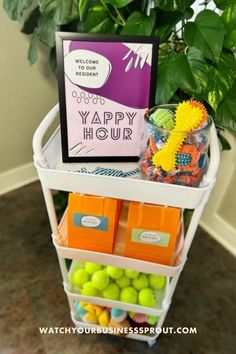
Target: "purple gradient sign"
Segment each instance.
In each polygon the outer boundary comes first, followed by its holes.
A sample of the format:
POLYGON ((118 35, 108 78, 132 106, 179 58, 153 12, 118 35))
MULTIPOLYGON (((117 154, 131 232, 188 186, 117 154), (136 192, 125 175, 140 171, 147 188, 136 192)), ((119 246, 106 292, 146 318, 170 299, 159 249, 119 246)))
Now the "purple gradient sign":
POLYGON ((92 161, 134 161, 138 159, 142 149, 144 116, 145 110, 154 104, 158 45, 157 38, 147 37, 135 37, 69 34, 59 32, 57 36, 57 50, 59 90, 63 162, 92 161))

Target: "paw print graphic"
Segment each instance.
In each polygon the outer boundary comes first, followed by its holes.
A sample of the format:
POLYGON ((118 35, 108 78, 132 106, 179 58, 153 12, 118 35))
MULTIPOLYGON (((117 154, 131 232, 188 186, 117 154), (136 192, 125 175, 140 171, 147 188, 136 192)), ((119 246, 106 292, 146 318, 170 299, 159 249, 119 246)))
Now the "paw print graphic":
POLYGON ((90 93, 87 93, 83 91, 79 93, 78 92, 74 90, 73 92, 72 90, 72 97, 77 100, 75 101, 79 104, 84 103, 84 104, 88 104, 92 103, 94 105, 98 104, 103 105, 105 104, 105 99, 103 98, 99 95, 94 94, 90 93))

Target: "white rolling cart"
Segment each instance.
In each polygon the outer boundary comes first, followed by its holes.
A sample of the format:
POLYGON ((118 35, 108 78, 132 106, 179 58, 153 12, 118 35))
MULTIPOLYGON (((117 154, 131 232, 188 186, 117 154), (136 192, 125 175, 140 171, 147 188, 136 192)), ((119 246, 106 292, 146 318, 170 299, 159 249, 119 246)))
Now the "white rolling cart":
MULTIPOLYGON (((76 172, 86 165, 85 163, 62 164, 60 126, 53 133, 47 143, 43 147, 43 139, 49 128, 59 116, 59 107, 57 104, 47 115, 36 130, 33 140, 34 160, 42 187, 52 232, 53 243, 57 252, 65 290, 69 302, 72 319, 77 327, 88 327, 95 326, 86 323, 77 321, 74 316, 74 301, 81 300, 96 304, 147 314, 159 316, 157 327, 161 327, 164 321, 170 305, 173 294, 181 272, 185 264, 190 247, 203 210, 208 199, 215 182, 215 178, 219 163, 219 150, 217 134, 213 123, 210 134, 210 156, 208 169, 199 188, 188 187, 129 178, 124 178, 87 174, 76 172), (64 218, 58 225, 52 194, 52 190, 58 190, 83 193, 115 198, 176 207, 184 209, 194 209, 189 226, 186 232, 179 262, 176 266, 169 266, 110 254, 100 253, 79 249, 68 248, 58 244, 57 238, 65 226, 64 218), (106 265, 112 265, 158 275, 165 275, 168 279, 166 288, 158 294, 159 304, 155 309, 97 297, 91 297, 73 293, 71 291, 68 279, 68 271, 65 259, 91 261, 106 265)), ((132 333, 126 337, 148 342, 149 346, 154 345, 158 334, 151 336, 132 333)), ((125 167, 129 170, 133 168, 135 164, 110 163, 109 167, 121 169, 125 167)))

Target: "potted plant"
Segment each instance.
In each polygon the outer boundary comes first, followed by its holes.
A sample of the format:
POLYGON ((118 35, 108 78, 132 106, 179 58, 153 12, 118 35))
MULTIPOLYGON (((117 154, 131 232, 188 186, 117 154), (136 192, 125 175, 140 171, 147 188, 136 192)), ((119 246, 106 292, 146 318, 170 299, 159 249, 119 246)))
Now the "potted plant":
POLYGON ((221 129, 228 129, 232 134, 236 133, 236 62, 233 50, 236 46, 236 2, 228 0, 207 0, 199 5, 199 1, 189 0, 174 1, 170 0, 141 1, 135 0, 69 0, 65 1, 53 0, 26 0, 22 1, 14 0, 3 0, 4 7, 11 19, 21 21, 22 25, 22 32, 31 36, 28 54, 28 61, 33 65, 37 60, 38 44, 41 42, 50 48, 49 61, 54 71, 56 66, 55 55, 55 31, 72 31, 88 33, 100 33, 138 35, 157 35, 160 39, 158 74, 156 90, 156 104, 176 102, 193 97, 205 103, 219 129, 219 135, 223 149, 230 149, 229 144, 221 134, 221 129), (197 16, 194 11, 198 4, 197 16), (214 10, 209 10, 209 6, 214 10))

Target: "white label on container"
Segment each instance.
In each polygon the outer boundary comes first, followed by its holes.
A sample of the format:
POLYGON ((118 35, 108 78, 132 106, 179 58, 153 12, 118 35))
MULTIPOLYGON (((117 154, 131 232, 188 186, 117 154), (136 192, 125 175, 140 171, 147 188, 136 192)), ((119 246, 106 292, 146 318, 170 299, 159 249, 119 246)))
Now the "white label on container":
POLYGON ((81 219, 81 224, 85 227, 95 228, 99 226, 101 223, 101 219, 97 217, 93 216, 83 216, 81 219))
POLYGON ((144 242, 151 243, 157 243, 161 241, 161 236, 156 232, 149 231, 145 231, 140 234, 140 240, 144 242))

